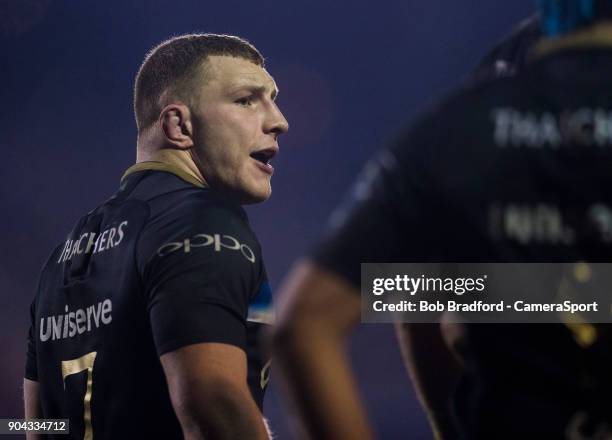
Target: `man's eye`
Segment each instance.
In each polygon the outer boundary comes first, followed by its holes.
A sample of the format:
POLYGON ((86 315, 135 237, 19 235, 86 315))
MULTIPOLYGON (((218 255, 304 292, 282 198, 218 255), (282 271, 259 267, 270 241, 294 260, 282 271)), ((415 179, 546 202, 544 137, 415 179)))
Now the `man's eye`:
POLYGON ((238 104, 242 106, 248 106, 252 105, 253 101, 253 97, 252 96, 248 96, 239 99, 235 101, 238 104))

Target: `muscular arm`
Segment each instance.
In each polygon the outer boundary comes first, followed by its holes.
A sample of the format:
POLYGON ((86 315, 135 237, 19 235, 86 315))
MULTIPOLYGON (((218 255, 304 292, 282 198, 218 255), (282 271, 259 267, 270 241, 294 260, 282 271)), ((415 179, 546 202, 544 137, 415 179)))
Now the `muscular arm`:
POLYGON ((173 406, 182 427, 185 439, 190 440, 206 439, 210 440, 251 439, 258 440, 269 439, 261 414, 250 393, 247 383, 247 361, 244 351, 232 345, 217 343, 200 343, 186 346, 161 356, 161 361, 166 377, 173 406))
POLYGON ((282 289, 279 320, 275 341, 277 361, 281 368, 281 374, 302 416, 308 434, 315 439, 350 439, 355 440, 372 438, 372 433, 367 420, 345 352, 345 343, 349 332, 360 319, 360 297, 353 287, 342 279, 310 263, 300 263, 293 271, 282 289))
MULTIPOLYGON (((38 382, 27 379, 24 379, 24 393, 25 415, 26 420, 41 418, 41 413, 39 397, 39 386, 38 382)), ((38 434, 30 432, 26 432, 26 440, 37 440, 42 438, 42 436, 38 434)))
POLYGON ((436 439, 452 439, 457 437, 450 413, 450 398, 459 376, 460 366, 458 362, 448 349, 441 332, 440 324, 434 323, 409 324, 405 323, 396 325, 397 332, 404 361, 420 400, 427 414, 436 439))

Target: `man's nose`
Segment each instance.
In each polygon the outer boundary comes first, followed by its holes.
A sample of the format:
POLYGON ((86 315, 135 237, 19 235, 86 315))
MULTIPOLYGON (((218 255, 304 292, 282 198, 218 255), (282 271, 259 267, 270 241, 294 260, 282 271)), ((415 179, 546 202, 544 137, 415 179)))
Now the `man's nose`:
POLYGON ((267 124, 266 131, 267 132, 275 133, 277 136, 288 132, 289 126, 288 122, 278 107, 274 103, 271 109, 267 124))

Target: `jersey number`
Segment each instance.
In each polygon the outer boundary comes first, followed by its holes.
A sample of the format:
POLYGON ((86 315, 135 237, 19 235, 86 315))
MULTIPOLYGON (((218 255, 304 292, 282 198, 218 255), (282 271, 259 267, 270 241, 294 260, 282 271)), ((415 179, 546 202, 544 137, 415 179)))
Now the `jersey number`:
POLYGON ((61 365, 62 371, 62 376, 64 383, 64 390, 65 388, 65 380, 67 376, 80 373, 86 370, 87 372, 87 379, 86 390, 84 398, 84 428, 85 426, 84 440, 93 440, 93 436, 91 418, 91 401, 92 393, 93 371, 94 364, 97 353, 95 351, 84 355, 76 359, 62 361, 61 365))

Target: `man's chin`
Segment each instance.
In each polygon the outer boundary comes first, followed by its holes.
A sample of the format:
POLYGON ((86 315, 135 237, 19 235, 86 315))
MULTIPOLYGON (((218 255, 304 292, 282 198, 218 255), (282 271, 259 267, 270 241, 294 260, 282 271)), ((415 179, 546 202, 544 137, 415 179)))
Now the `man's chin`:
POLYGON ((244 205, 261 203, 265 201, 270 197, 272 192, 271 187, 268 186, 268 188, 246 192, 241 198, 241 202, 240 203, 244 205))

